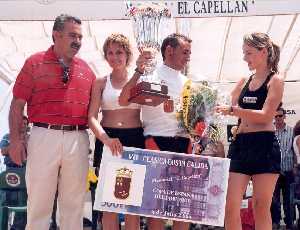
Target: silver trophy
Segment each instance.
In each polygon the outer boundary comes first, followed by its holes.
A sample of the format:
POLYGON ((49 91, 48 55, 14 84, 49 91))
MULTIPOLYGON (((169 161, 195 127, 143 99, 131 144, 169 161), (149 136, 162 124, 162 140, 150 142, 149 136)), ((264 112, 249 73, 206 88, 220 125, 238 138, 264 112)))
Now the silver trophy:
POLYGON ((158 82, 153 76, 153 72, 157 64, 156 55, 159 52, 162 41, 161 31, 167 24, 171 17, 171 14, 168 8, 159 4, 151 3, 152 4, 147 3, 137 6, 133 6, 127 3, 128 14, 132 21, 134 33, 138 48, 140 52, 147 50, 151 51, 153 55, 151 59, 146 63, 145 72, 141 77, 141 81, 137 85, 131 89, 130 93, 130 97, 129 101, 140 104, 147 105, 156 106, 169 99, 168 92, 168 87, 161 82, 158 82))

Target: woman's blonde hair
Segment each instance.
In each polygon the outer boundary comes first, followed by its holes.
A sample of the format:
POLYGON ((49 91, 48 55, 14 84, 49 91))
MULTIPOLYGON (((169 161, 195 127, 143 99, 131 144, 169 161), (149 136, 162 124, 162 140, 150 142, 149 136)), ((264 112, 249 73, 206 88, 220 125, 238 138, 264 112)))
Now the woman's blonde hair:
POLYGON ((133 54, 132 52, 132 48, 131 46, 128 38, 122 34, 118 33, 113 33, 106 39, 103 45, 103 50, 105 59, 107 60, 107 54, 108 46, 113 43, 115 43, 119 45, 124 49, 127 56, 126 65, 127 66, 129 65, 132 59, 133 54))
POLYGON ((246 34, 243 39, 244 43, 249 46, 261 50, 266 47, 268 53, 267 62, 268 66, 270 70, 276 73, 278 73, 278 65, 280 57, 280 49, 278 45, 271 41, 270 37, 267 34, 263 33, 255 32, 250 34, 246 34))

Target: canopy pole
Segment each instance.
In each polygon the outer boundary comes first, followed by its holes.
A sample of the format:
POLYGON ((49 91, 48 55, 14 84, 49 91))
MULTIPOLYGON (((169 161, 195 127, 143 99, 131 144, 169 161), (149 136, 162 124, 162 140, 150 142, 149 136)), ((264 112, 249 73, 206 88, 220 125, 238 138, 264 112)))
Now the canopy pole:
POLYGON ((288 63, 283 73, 283 76, 285 80, 287 76, 287 73, 289 70, 291 66, 295 60, 300 50, 300 36, 298 36, 297 42, 296 42, 293 55, 291 55, 291 58, 290 58, 288 63))
POLYGON ((290 34, 296 22, 298 15, 299 14, 295 14, 291 23, 287 32, 281 45, 281 49, 283 49, 290 34))
POLYGON ((226 28, 226 32, 224 41, 221 52, 222 53, 221 58, 219 64, 217 77, 217 81, 220 81, 221 79, 221 75, 223 67, 225 55, 228 39, 232 23, 233 18, 231 16, 228 21, 227 19, 226 28))

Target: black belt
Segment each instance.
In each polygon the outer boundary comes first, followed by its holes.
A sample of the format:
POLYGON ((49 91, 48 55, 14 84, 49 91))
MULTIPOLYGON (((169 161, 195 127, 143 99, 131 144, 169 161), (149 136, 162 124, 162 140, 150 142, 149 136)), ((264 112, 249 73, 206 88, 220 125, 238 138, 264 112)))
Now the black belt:
POLYGON ((85 125, 63 125, 51 124, 36 122, 34 122, 33 125, 39 127, 48 128, 46 129, 60 130, 67 131, 84 130, 89 128, 85 125))

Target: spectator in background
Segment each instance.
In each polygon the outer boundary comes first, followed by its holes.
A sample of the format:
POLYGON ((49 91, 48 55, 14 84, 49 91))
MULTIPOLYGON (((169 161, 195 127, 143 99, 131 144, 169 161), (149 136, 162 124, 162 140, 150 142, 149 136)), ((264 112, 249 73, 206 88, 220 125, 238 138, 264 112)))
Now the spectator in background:
MULTIPOLYGON (((10 139, 9 134, 5 134, 7 135, 4 135, 0 143, 1 154, 4 156, 4 164, 5 164, 7 168, 21 168, 25 167, 25 163, 20 166, 20 165, 14 163, 9 156, 10 146, 10 139)), ((4 198, 5 199, 0 202, 7 204, 5 205, 16 205, 20 196, 26 197, 26 192, 24 191, 15 191, 7 190, 9 191, 5 191, 2 198, 4 198)), ((13 224, 10 230, 24 230, 26 225, 26 213, 16 213, 14 217, 13 224)), ((20 137, 24 140, 25 146, 27 146, 27 142, 29 135, 28 122, 28 118, 25 116, 23 116, 23 121, 21 129, 22 136, 20 137)), ((25 168, 24 171, 25 173, 25 168)))
MULTIPOLYGON (((293 149, 295 156, 295 176, 296 188, 295 195, 297 199, 300 199, 300 120, 298 120, 293 130, 293 149)), ((298 229, 300 229, 300 221, 298 218, 297 225, 298 229)), ((300 206, 298 205, 297 204, 298 212, 299 214, 300 212, 300 206)))
POLYGON ((281 209, 280 194, 282 191, 284 214, 284 221, 286 225, 286 229, 292 229, 292 225, 293 221, 290 215, 290 186, 294 181, 294 175, 293 171, 294 163, 294 154, 292 149, 293 133, 293 128, 289 126, 284 122, 286 117, 284 108, 279 108, 276 113, 275 118, 275 133, 278 139, 280 145, 281 155, 281 170, 275 189, 272 202, 271 209, 273 228, 277 228, 281 225, 279 225, 281 217, 281 209))
POLYGON ((0 143, 0 147, 1 153, 4 157, 7 156, 8 156, 9 144, 9 134, 5 134, 2 138, 0 143))
MULTIPOLYGON (((0 144, 1 154, 4 155, 4 165, 5 163, 7 169, 10 168, 17 168, 24 167, 13 163, 10 158, 8 154, 9 154, 9 145, 10 143, 9 138, 9 134, 7 134, 3 136, 3 137, 0 144)), ((26 197, 26 191, 16 191, 8 190, 6 191, 1 191, 2 195, 1 200, 0 202, 4 205, 13 206, 18 204, 18 200, 21 194, 26 197)), ((24 230, 26 225, 26 213, 15 213, 13 221, 13 224, 10 230, 24 230)))
POLYGON ((298 165, 300 165, 300 120, 298 120, 298 121, 294 127, 293 132, 294 137, 293 142, 293 148, 295 155, 295 159, 296 157, 295 163, 298 165))

